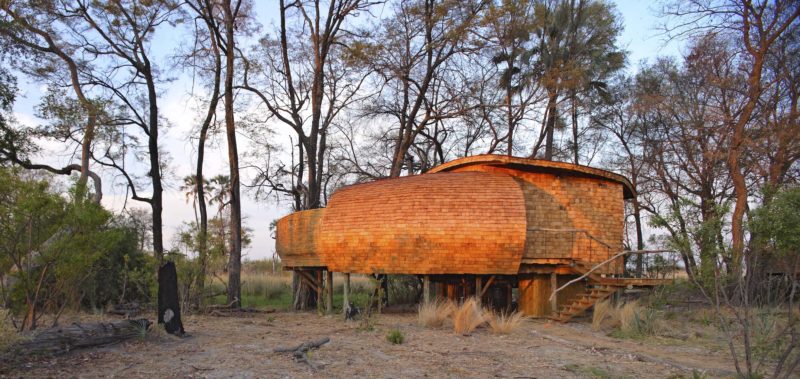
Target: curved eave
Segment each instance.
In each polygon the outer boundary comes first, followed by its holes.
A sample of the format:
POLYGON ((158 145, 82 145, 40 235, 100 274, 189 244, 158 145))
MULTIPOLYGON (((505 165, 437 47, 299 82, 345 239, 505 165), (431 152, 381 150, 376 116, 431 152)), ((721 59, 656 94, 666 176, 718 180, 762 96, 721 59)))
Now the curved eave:
POLYGON ((631 184, 624 176, 608 171, 592 167, 561 162, 521 158, 502 155, 485 154, 467 157, 448 162, 435 167, 426 173, 433 173, 451 171, 459 168, 476 165, 487 165, 505 167, 521 171, 534 172, 540 172, 597 178, 604 179, 622 184, 624 192, 624 199, 631 199, 635 197, 635 193, 631 184))

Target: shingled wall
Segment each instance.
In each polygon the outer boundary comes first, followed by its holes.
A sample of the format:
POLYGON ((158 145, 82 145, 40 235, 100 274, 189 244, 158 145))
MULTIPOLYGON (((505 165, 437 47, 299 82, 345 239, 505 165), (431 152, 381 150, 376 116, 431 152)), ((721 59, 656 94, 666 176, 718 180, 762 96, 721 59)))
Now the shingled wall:
POLYGON ((324 230, 318 241, 318 247, 327 266, 333 271, 423 274, 517 274, 525 242, 525 207, 522 192, 511 176, 491 173, 466 172, 424 175, 383 180, 344 188, 337 191, 331 199, 322 221, 324 230))
POLYGON ((292 213, 278 220, 276 227, 276 251, 281 258, 283 264, 287 267, 317 267, 324 266, 321 255, 317 252, 316 240, 319 234, 320 230, 319 224, 321 220, 324 209, 313 209, 292 213))
MULTIPOLYGON (((501 166, 481 165, 471 165, 455 169, 451 172, 487 172, 507 174, 515 177, 525 196, 527 231, 525 258, 572 258, 590 262, 602 262, 623 249, 622 238, 624 230, 624 205, 622 184, 604 179, 537 172, 525 172, 501 166), (610 249, 580 233, 532 231, 531 228, 562 229, 585 229, 593 236, 614 249, 610 249)), ((603 272, 619 272, 622 268, 619 263, 608 267, 603 272)))

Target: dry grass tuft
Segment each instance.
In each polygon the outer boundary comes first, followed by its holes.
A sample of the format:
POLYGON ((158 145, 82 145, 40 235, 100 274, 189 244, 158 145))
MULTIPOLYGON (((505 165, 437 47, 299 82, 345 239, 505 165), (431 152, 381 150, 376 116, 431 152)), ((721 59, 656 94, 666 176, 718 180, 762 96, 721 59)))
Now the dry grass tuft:
POLYGON ((609 300, 603 300, 603 301, 596 303, 593 308, 592 326, 592 330, 597 331, 601 330, 604 326, 612 326, 618 324, 618 314, 617 309, 613 306, 609 300))
POLYGON ((456 308, 453 314, 454 333, 465 335, 469 334, 486 321, 486 317, 483 310, 480 306, 477 300, 473 298, 469 298, 456 308))
POLYGON ((421 304, 420 304, 418 312, 418 324, 425 327, 441 327, 449 316, 453 314, 455 306, 450 300, 438 300, 437 301, 421 304))
POLYGON ((490 312, 487 318, 491 331, 495 334, 510 334, 518 329, 526 318, 521 312, 505 313, 506 312, 498 313, 490 312))
POLYGON ((633 301, 624 304, 618 307, 618 314, 620 325, 620 330, 624 333, 629 333, 636 332, 638 328, 637 327, 638 319, 642 308, 637 301, 633 301))

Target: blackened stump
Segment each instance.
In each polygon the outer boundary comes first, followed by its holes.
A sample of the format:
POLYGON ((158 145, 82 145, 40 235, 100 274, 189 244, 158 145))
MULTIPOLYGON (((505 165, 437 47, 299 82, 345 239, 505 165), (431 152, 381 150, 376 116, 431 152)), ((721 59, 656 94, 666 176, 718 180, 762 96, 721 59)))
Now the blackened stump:
POLYGON ((158 324, 164 324, 166 332, 176 335, 184 335, 184 329, 181 321, 176 267, 173 262, 169 261, 160 267, 158 274, 158 324))

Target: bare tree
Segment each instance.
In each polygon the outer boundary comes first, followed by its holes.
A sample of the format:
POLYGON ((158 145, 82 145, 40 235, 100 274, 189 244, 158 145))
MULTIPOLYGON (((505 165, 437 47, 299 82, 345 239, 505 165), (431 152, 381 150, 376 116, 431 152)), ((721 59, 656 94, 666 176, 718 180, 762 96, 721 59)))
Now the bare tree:
POLYGON ((708 2, 704 1, 676 2, 665 7, 663 13, 671 18, 665 27, 667 32, 674 36, 694 35, 708 31, 728 35, 736 41, 733 45, 738 49, 734 57, 741 65, 742 73, 745 77, 744 101, 738 103, 730 104, 726 110, 726 125, 730 138, 730 145, 727 156, 727 163, 729 174, 734 185, 735 197, 735 204, 732 216, 732 271, 738 275, 742 273, 742 256, 745 244, 744 216, 747 210, 749 195, 743 159, 749 149, 748 138, 748 128, 765 93, 775 83, 763 80, 767 57, 782 37, 795 30, 800 14, 800 4, 793 1, 775 1, 728 0, 708 2))

